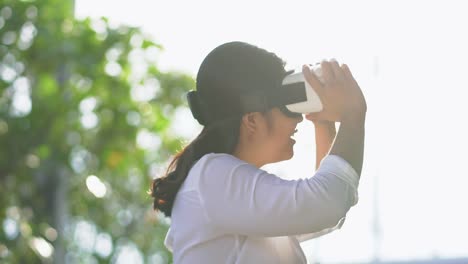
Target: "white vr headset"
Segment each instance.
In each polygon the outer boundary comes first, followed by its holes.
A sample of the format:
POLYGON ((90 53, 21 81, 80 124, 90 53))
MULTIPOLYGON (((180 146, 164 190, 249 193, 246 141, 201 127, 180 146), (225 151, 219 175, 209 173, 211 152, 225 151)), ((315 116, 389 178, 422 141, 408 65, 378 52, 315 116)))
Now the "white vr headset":
MULTIPOLYGON (((299 89, 303 89, 305 92, 305 100, 298 102, 290 104, 285 105, 286 109, 292 112, 304 114, 323 111, 323 106, 319 97, 315 91, 306 80, 302 72, 293 72, 292 74, 288 75, 284 78, 282 83, 284 88, 288 88, 288 85, 293 84, 299 84, 299 89)), ((322 75, 322 71, 319 63, 315 65, 310 67, 314 72, 317 77, 323 82, 322 75)))

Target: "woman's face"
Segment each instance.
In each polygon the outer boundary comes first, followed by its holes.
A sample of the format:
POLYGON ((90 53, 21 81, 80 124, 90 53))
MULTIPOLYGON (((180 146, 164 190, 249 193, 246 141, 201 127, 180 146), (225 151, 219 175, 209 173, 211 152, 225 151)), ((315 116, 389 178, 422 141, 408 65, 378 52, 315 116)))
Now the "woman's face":
POLYGON ((303 120, 302 116, 294 118, 287 116, 277 108, 273 108, 270 112, 270 121, 266 115, 265 117, 266 121, 266 125, 262 142, 263 153, 269 158, 267 163, 272 163, 290 159, 293 157, 293 148, 295 141, 291 138, 296 131, 297 124, 303 120))

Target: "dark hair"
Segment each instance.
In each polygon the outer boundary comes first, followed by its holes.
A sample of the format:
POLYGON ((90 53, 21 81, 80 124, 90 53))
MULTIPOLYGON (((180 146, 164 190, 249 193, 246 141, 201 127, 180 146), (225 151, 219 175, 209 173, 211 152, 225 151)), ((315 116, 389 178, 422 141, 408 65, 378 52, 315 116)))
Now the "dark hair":
POLYGON ((197 74, 196 87, 199 98, 210 112, 210 116, 200 134, 181 151, 175 155, 170 163, 164 176, 154 179, 150 192, 154 200, 154 209, 162 212, 170 218, 176 195, 194 163, 208 153, 222 153, 233 154, 238 143, 240 126, 242 114, 237 111, 239 103, 238 99, 240 94, 245 91, 270 89, 281 82, 286 73, 284 61, 274 54, 250 44, 241 42, 229 42, 219 46, 209 53, 202 63, 197 74))

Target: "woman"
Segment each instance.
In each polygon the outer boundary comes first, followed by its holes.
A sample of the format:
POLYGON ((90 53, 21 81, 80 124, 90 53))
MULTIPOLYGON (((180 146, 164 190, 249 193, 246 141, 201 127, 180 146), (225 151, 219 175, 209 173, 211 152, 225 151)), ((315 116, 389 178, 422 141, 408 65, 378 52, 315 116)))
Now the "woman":
POLYGON ((165 176, 154 179, 151 193, 154 198, 154 208, 171 217, 171 225, 164 243, 173 253, 174 263, 306 263, 306 259, 300 247, 300 242, 340 227, 349 208, 357 202, 357 188, 362 165, 366 103, 361 91, 346 65, 340 65, 335 61, 322 61, 323 83, 305 64, 302 70, 307 80, 319 96, 324 107, 322 112, 305 115, 307 119, 313 121, 316 129, 317 156, 316 161, 317 170, 310 178, 297 180, 284 180, 261 169, 263 165, 293 158, 294 141, 291 137, 296 131, 297 124, 303 120, 302 115, 289 112, 282 106, 269 107, 266 103, 254 111, 246 111, 245 105, 249 104, 249 94, 265 93, 281 84, 283 78, 288 74, 284 68, 284 62, 274 54, 249 44, 240 42, 230 42, 217 47, 207 55, 199 69, 196 82, 197 90, 188 98, 193 115, 204 127, 200 134, 173 159, 165 176), (341 122, 337 134, 334 125, 336 121, 341 122))

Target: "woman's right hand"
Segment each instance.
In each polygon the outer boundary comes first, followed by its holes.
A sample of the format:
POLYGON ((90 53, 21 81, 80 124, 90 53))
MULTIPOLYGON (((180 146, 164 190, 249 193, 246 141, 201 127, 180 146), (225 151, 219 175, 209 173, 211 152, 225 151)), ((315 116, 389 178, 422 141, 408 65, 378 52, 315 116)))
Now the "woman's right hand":
POLYGON ((305 78, 318 95, 323 105, 323 110, 320 112, 312 113, 308 114, 309 119, 333 121, 339 122, 348 117, 364 117, 367 110, 367 105, 363 94, 359 86, 350 71, 348 66, 344 64, 339 65, 336 60, 327 61, 325 60, 321 62, 323 82, 320 81, 313 71, 311 71, 308 65, 304 65, 302 69, 305 78))

